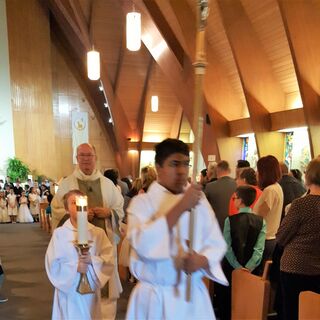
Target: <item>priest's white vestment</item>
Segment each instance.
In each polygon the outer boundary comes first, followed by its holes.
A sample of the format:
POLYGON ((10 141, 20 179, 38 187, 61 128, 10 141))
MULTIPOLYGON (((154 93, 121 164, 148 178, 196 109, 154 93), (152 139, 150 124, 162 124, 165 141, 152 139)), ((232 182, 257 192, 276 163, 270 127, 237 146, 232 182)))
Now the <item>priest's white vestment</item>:
POLYGON ((52 319, 64 319, 69 320, 76 319, 78 320, 83 319, 87 320, 92 319, 102 319, 101 310, 101 305, 100 290, 110 278, 114 268, 113 249, 111 244, 103 230, 88 223, 88 237, 91 247, 89 251, 91 256, 92 264, 89 265, 87 275, 91 288, 96 292, 93 294, 88 294, 82 295, 77 292, 77 287, 79 283, 80 275, 77 271, 79 256, 74 244, 74 242, 77 238, 77 231, 68 219, 63 225, 55 230, 53 234, 46 253, 45 264, 48 277, 55 288, 52 315, 52 319))
POLYGON ((201 269, 192 274, 192 293, 191 302, 185 301, 187 276, 178 266, 184 253, 188 251, 187 242, 189 238, 189 212, 184 212, 170 233, 165 215, 184 195, 175 195, 162 186, 158 182, 154 182, 149 188, 147 193, 139 195, 132 200, 127 210, 129 215, 127 236, 132 247, 130 261, 131 272, 139 281, 131 295, 127 312, 126 319, 170 319, 174 320, 183 319, 215 319, 214 313, 209 295, 201 277, 206 277, 222 284, 228 284, 221 268, 220 262, 226 252, 226 245, 220 230, 218 223, 210 205, 204 195, 202 197, 195 209, 195 225, 194 250, 208 259, 210 269, 206 270, 201 269))

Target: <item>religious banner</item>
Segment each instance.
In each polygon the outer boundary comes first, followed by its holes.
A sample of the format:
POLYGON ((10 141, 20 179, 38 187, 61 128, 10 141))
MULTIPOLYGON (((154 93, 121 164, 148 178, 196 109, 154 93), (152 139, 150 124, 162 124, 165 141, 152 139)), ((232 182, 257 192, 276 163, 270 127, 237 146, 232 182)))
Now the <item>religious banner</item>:
POLYGON ((79 145, 83 143, 88 143, 88 116, 87 112, 84 112, 72 111, 72 135, 73 157, 73 163, 77 165, 76 154, 76 150, 79 145))

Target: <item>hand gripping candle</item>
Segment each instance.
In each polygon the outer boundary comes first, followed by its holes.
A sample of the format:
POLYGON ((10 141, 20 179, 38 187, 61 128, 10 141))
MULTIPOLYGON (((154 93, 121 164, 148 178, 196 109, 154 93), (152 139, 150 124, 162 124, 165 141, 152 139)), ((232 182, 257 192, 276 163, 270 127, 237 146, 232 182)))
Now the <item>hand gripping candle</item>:
POLYGON ((78 239, 78 244, 87 244, 88 242, 88 228, 87 207, 87 196, 76 196, 77 216, 77 223, 78 239))

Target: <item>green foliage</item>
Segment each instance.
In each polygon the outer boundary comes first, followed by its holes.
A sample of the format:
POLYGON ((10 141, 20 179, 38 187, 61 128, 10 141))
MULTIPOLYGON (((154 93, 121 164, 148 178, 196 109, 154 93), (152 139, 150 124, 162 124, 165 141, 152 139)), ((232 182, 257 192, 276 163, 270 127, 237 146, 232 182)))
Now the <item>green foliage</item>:
POLYGON ((7 176, 9 176, 10 177, 12 182, 15 182, 18 178, 22 183, 22 181, 26 181, 29 173, 30 171, 29 167, 20 160, 19 159, 14 157, 15 158, 9 158, 8 161, 7 176))

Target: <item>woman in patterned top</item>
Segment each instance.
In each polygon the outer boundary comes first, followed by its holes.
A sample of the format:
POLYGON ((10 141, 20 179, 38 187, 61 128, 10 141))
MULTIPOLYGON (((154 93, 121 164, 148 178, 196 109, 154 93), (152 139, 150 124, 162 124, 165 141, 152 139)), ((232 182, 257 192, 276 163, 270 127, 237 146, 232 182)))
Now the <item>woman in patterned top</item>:
POLYGON ((280 282, 282 287, 283 297, 283 305, 284 319, 291 320, 298 319, 299 294, 303 291, 312 291, 320 293, 320 234, 319 230, 320 222, 320 159, 318 158, 311 161, 308 166, 305 177, 310 193, 304 197, 294 200, 288 213, 283 220, 281 225, 278 231, 276 241, 284 250, 280 264, 280 282))

